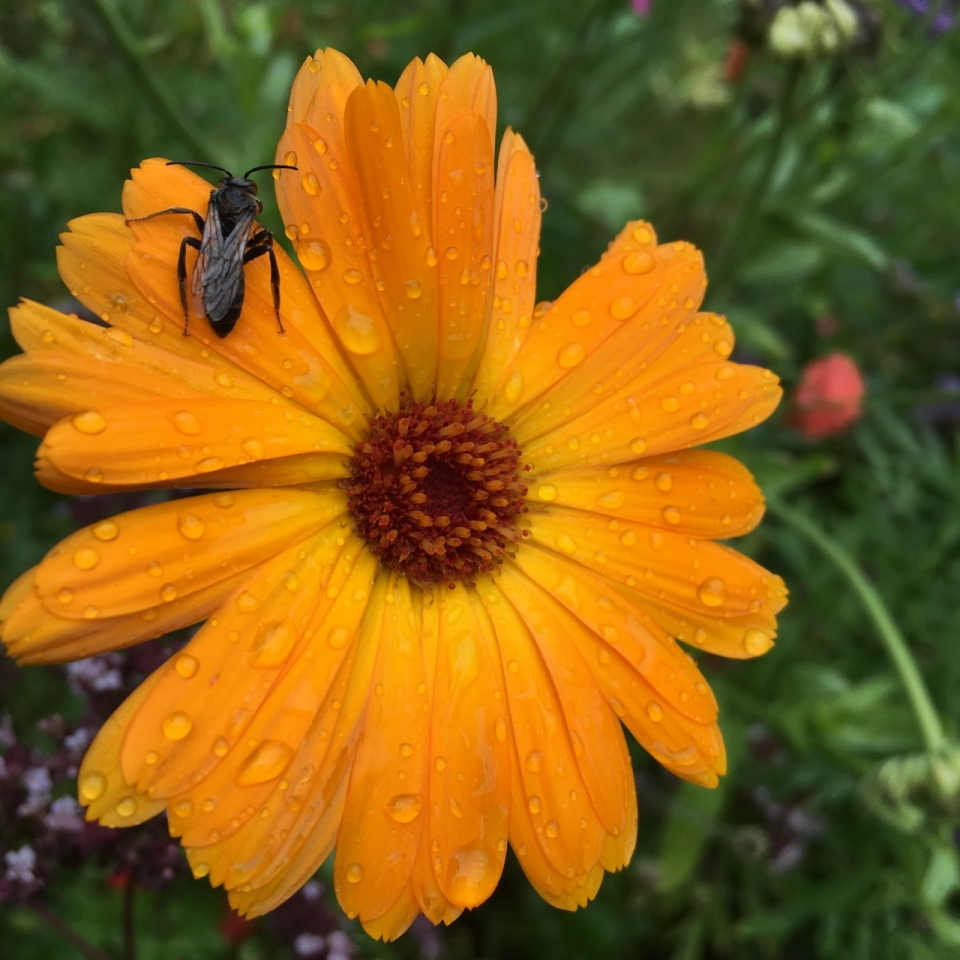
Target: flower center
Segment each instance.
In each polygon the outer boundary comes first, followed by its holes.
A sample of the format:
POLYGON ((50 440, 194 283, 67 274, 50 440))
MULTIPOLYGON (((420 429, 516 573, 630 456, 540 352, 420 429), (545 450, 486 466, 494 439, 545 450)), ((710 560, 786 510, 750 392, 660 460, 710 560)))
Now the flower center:
POLYGON ((368 438, 357 445, 350 479, 344 482, 359 530, 387 566, 402 572, 415 582, 428 583, 459 580, 469 583, 478 573, 492 571, 520 538, 516 528, 523 512, 527 487, 520 482, 520 450, 504 425, 472 410, 472 400, 462 404, 452 400, 430 404, 401 400, 401 410, 372 418, 368 438))

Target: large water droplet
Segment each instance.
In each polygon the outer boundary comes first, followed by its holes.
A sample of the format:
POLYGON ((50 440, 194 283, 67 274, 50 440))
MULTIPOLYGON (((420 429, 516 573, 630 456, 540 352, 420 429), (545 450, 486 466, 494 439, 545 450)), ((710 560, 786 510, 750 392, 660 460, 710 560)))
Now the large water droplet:
POLYGON ((94 772, 84 775, 81 779, 79 785, 79 790, 82 798, 88 801, 93 801, 102 796, 107 787, 107 780, 102 774, 94 772))
POLYGON ((199 661, 194 656, 187 654, 181 654, 175 662, 175 668, 177 673, 184 679, 190 679, 197 673, 199 666, 199 661))
POLYGON ((660 704, 654 702, 650 702, 647 707, 647 714, 650 720, 654 722, 658 722, 662 720, 664 716, 664 712, 660 704))
POLYGON ((205 877, 209 874, 210 870, 209 864, 205 862, 199 862, 192 866, 192 872, 195 879, 201 879, 205 877))
POLYGON ((559 825, 556 820, 550 820, 544 827, 544 831, 547 836, 552 839, 557 837, 560 832, 559 825))
POLYGON ((118 526, 113 520, 107 520, 96 525, 93 529, 94 536, 99 540, 106 542, 115 540, 118 536, 120 531, 118 526))
POLYGON ((409 299, 419 299, 422 295, 423 291, 422 284, 417 279, 410 279, 406 281, 405 286, 406 294, 409 299))
POLYGON ((481 842, 459 848, 452 853, 447 869, 447 884, 456 903, 469 907, 477 906, 491 893, 490 885, 500 873, 498 869, 493 875, 489 870, 492 859, 485 845, 481 842))
POLYGON ((75 428, 82 433, 92 435, 101 433, 106 428, 106 420, 100 413, 91 410, 86 412, 78 413, 72 418, 72 422, 75 428))
POLYGON ((136 813, 137 807, 137 801, 132 797, 128 796, 120 800, 116 805, 115 810, 121 816, 127 818, 131 817, 136 813))
POLYGON ((558 490, 556 486, 548 483, 540 486, 537 491, 537 494, 540 500, 548 502, 555 501, 558 496, 558 490))
POLYGON ((379 349, 381 343, 379 334, 372 318, 358 311, 351 305, 344 305, 336 312, 333 319, 333 325, 341 341, 348 351, 357 356, 367 356, 379 349))
POLYGON ((632 452, 639 455, 644 453, 647 448, 647 444, 644 438, 634 438, 630 443, 630 448, 632 452))
POLYGON ((630 318, 637 310, 638 306, 632 297, 624 296, 614 300, 610 306, 610 314, 617 320, 624 321, 630 318))
POLYGON ((582 344, 576 342, 572 342, 563 346, 558 352, 557 357, 557 361, 560 366, 568 369, 573 367, 580 363, 586 357, 586 352, 582 344))
POLYGON ((222 469, 224 465, 223 461, 218 457, 212 456, 203 459, 196 463, 195 467, 198 473, 207 473, 222 469))
POLYGON ((574 312, 571 316, 571 320, 573 324, 579 327, 584 327, 590 324, 592 320, 592 316, 589 310, 585 309, 581 309, 574 312))
POLYGON ((199 435, 202 431, 202 425, 196 416, 188 411, 181 411, 172 415, 171 420, 177 430, 186 435, 199 435))
POLYGON ((669 412, 676 412, 680 407, 680 400, 675 396, 671 395, 663 398, 661 401, 661 406, 664 411, 669 412))
POLYGON ((185 513, 178 516, 178 529, 182 536, 189 540, 194 541, 201 539, 205 532, 205 524, 201 518, 191 513, 185 513))
POLYGON ((342 625, 333 627, 329 632, 328 639, 330 646, 339 649, 344 647, 350 638, 351 634, 348 628, 342 625))
POLYGON ((178 711, 171 714, 165 718, 162 724, 163 733, 166 738, 172 741, 178 741, 183 739, 191 732, 193 725, 192 717, 182 711, 178 711))
POLYGON ((691 417, 690 423, 693 428, 697 430, 702 430, 706 428, 709 422, 707 416, 700 411, 691 417))
POLYGON ((171 602, 176 599, 178 593, 176 588, 173 584, 169 583, 163 586, 160 591, 160 597, 163 602, 171 602))
POLYGON ((385 811, 390 818, 399 823, 409 823, 416 819, 422 809, 422 797, 418 794, 400 794, 393 797, 386 805, 385 811))
POLYGON ((657 488, 663 492, 667 492, 671 490, 673 485, 673 480, 672 475, 668 472, 661 472, 656 476, 654 481, 657 488))
POLYGON ((702 582, 698 589, 697 593, 700 600, 705 606, 716 607, 721 606, 726 597, 724 581, 717 577, 711 577, 702 582))
POLYGON ((296 634, 286 621, 265 624, 259 631, 251 649, 251 661, 252 665, 263 668, 278 666, 286 660, 296 640, 296 634))
POLYGON ((296 248, 298 259, 305 270, 316 272, 321 271, 330 264, 330 252, 328 247, 322 240, 316 239, 298 241, 296 248))
POLYGON ((523 377, 519 370, 515 370, 508 379, 504 387, 504 395, 506 400, 511 403, 515 403, 521 394, 524 383, 523 377))
POLYGON ((752 627, 745 632, 743 640, 743 644, 746 651, 752 656, 759 656, 767 652, 773 645, 772 639, 763 631, 752 627))
POLYGON ((656 260, 649 251, 632 251, 626 254, 622 262, 623 269, 630 274, 645 274, 654 270, 656 266, 656 260))
POLYGON ((539 797, 535 795, 533 795, 528 798, 527 805, 530 813, 535 814, 539 813, 541 809, 541 801, 539 797))
POLYGON ((302 176, 302 183, 304 191, 311 196, 316 196, 321 192, 321 188, 319 180, 313 172, 308 172, 302 176))
POLYGON ((76 551, 73 558, 75 566, 80 569, 85 571, 94 568, 98 563, 100 559, 100 554, 93 548, 85 547, 76 551))
POLYGON ((575 553, 577 549, 576 541, 568 534, 564 532, 559 532, 556 536, 556 543, 559 549, 566 554, 571 555, 575 553))
POLYGON ((283 773, 293 756, 294 750, 288 745, 280 741, 267 739, 263 741, 244 761, 236 778, 236 784, 244 786, 253 785, 270 781, 277 778, 283 773))

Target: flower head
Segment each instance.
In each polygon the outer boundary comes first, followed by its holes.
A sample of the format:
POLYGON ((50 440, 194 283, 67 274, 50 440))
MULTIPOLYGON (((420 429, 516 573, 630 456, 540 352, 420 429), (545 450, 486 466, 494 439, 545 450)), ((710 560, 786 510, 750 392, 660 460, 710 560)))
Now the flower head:
POLYGON ((792 423, 807 439, 818 440, 844 433, 860 418, 862 401, 865 391, 864 380, 855 362, 849 357, 840 353, 833 353, 806 364, 792 398, 793 408, 790 417, 792 423))
MULTIPOLYGON (((534 886, 550 903, 572 910, 630 859, 636 837, 636 795, 622 724, 670 771, 712 787, 726 767, 716 703, 694 660, 678 645, 746 659, 768 651, 785 598, 780 579, 717 542, 754 528, 764 509, 761 493, 746 470, 729 456, 692 447, 753 427, 775 408, 781 394, 776 378, 766 370, 732 363, 733 332, 723 317, 699 311, 706 283, 701 255, 687 242, 659 244, 649 224, 629 223, 598 262, 552 304, 534 300, 541 204, 532 156, 520 136, 508 129, 500 145, 495 175, 496 94, 490 67, 466 55, 449 68, 434 56, 410 64, 395 87, 363 81, 349 59, 321 50, 300 70, 276 159, 279 206, 304 274, 279 250, 281 321, 274 319, 269 267, 264 257, 246 266, 246 299, 234 332, 221 340, 195 315, 184 337, 176 265, 182 237, 196 235, 192 217, 165 216, 133 223, 110 213, 79 218, 64 236, 59 268, 70 290, 108 325, 102 327, 26 302, 11 312, 14 332, 26 352, 0 368, 0 410, 7 419, 44 437, 36 467, 43 483, 67 493, 178 487, 208 489, 101 521, 68 537, 9 589, 0 606, 4 642, 21 663, 94 657, 205 620, 191 640, 119 707, 84 757, 78 781, 87 816, 109 826, 132 825, 165 810, 197 877, 209 876, 240 912, 253 917, 277 906, 302 886, 335 847, 334 885, 343 908, 375 936, 397 937, 421 911, 435 923, 451 920, 493 892, 510 844, 534 886)), ((150 159, 133 172, 122 201, 130 221, 171 206, 205 211, 211 185, 183 168, 150 159)))

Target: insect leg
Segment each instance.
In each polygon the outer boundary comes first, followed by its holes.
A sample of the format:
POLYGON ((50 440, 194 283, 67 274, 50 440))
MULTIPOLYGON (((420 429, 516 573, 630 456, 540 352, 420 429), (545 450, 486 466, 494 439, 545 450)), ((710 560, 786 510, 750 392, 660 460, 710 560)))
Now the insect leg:
POLYGON ((278 265, 273 247, 273 237, 269 230, 264 229, 252 238, 244 255, 244 264, 264 254, 269 254, 271 274, 271 285, 276 316, 280 334, 286 333, 279 313, 280 299, 280 277, 278 265))
POLYGON ((128 219, 124 222, 128 225, 134 222, 140 222, 151 219, 158 216, 170 214, 185 214, 193 217, 197 227, 198 231, 202 234, 204 230, 204 221, 202 215, 190 208, 174 207, 155 212, 143 217, 128 219))
POLYGON ((184 237, 181 242, 177 265, 177 276, 181 302, 184 314, 185 322, 183 333, 184 337, 188 335, 188 327, 189 317, 186 292, 186 250, 188 246, 199 251, 201 247, 201 241, 192 237, 184 237))

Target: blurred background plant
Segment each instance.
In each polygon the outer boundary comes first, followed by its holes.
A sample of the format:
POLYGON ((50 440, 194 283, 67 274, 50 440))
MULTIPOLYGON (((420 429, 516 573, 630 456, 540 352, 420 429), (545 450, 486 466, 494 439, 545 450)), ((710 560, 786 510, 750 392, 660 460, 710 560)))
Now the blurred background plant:
MULTIPOLYGON (((519 128, 536 153, 547 201, 539 279, 542 298, 551 298, 596 257, 627 218, 650 218, 662 238, 686 238, 704 250, 712 281, 707 306, 728 314, 738 334, 738 359, 770 364, 797 393, 768 425, 723 445, 752 466, 770 498, 770 515, 745 548, 787 579, 792 591, 777 647, 761 660, 731 665, 699 657, 721 700, 732 769, 717 792, 680 784, 635 750, 641 821, 638 851, 631 868, 606 880, 594 905, 576 914, 561 914, 539 901, 512 862, 494 899, 446 930, 419 923, 397 945, 373 945, 334 908, 324 871, 278 914, 248 925, 228 912, 222 894, 190 879, 160 822, 117 834, 82 824, 73 799, 75 767, 91 733, 138 678, 185 639, 181 636, 63 669, 0 670, 0 942, 21 960, 328 957, 571 958, 953 958, 960 955, 960 752, 960 446, 960 27, 952 0, 259 0, 22 0, 0 4, 0 295, 8 306, 22 295, 74 310, 55 270, 54 247, 67 219, 96 210, 117 210, 127 170, 149 155, 211 160, 238 170, 272 160, 290 82, 301 59, 318 46, 334 45, 354 58, 363 73, 392 82, 410 58, 433 50, 449 61, 471 49, 494 65, 502 124, 519 128)), ((42 490, 30 475, 35 440, 0 426, 0 585, 6 585, 70 529, 134 504, 130 496, 68 501, 42 490)), ((283 234, 267 190, 265 221, 283 234)), ((0 349, 16 352, 6 329, 0 349)))

